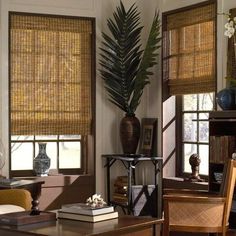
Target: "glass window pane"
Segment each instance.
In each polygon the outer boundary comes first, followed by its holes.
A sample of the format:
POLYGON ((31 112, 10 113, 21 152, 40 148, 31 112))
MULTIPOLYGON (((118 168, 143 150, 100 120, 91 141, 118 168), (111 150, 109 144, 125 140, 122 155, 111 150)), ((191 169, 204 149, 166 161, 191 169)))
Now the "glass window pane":
POLYGON ((55 135, 48 135, 46 136, 35 136, 35 140, 54 140, 52 139, 56 140, 57 138, 57 136, 55 135))
POLYGON ((204 94, 199 94, 199 110, 213 110, 213 93, 206 93, 204 94))
POLYGON ((11 138, 11 140, 15 141, 19 141, 24 140, 24 141, 29 140, 33 140, 34 138, 34 136, 24 136, 12 135, 11 138))
POLYGON ((208 142, 209 138, 209 123, 206 121, 200 121, 199 124, 199 141, 202 142, 208 142))
POLYGON ((195 113, 185 113, 184 116, 184 141, 197 141, 197 122, 192 120, 196 120, 197 116, 195 113))
POLYGON ((12 143, 11 146, 11 170, 32 170, 33 168, 33 143, 12 143))
POLYGON ((196 111, 197 109, 197 94, 191 94, 189 95, 184 95, 183 98, 183 111, 196 111))
POLYGON ((60 142, 59 145, 59 168, 63 169, 80 168, 81 168, 81 147, 80 142, 60 142))
POLYGON ((209 118, 209 113, 202 112, 200 113, 199 114, 199 119, 202 120, 208 120, 209 118))
POLYGON ((209 146, 207 145, 199 145, 199 156, 201 161, 199 169, 200 174, 207 175, 208 175, 209 165, 209 146))
POLYGON ((59 138, 62 139, 81 139, 81 135, 60 135, 59 138))
POLYGON ((195 144, 184 144, 184 170, 182 171, 190 173, 193 171, 191 171, 191 167, 189 163, 189 159, 192 154, 197 153, 197 145, 195 144))
MULTIPOLYGON (((50 164, 50 169, 57 169, 57 143, 55 142, 48 142, 46 146, 46 152, 49 158, 51 159, 50 164)), ((35 145, 35 156, 37 156, 39 151, 38 143, 35 143, 36 147, 35 145)))

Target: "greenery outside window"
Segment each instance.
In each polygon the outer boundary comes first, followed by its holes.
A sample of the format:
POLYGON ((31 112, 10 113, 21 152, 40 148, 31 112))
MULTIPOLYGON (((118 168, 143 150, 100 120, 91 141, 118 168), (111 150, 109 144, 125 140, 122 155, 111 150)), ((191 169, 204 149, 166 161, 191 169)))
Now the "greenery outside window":
POLYGON ((10 172, 11 176, 33 175, 33 159, 37 154, 38 142, 47 142, 47 153, 51 160, 51 172, 70 174, 77 174, 86 173, 89 169, 87 165, 89 156, 94 154, 94 103, 95 92, 94 81, 95 61, 94 57, 95 43, 95 27, 94 18, 70 17, 9 12, 9 58, 10 64, 9 76, 10 94, 9 98, 10 102, 10 147, 11 151, 10 166, 10 172))

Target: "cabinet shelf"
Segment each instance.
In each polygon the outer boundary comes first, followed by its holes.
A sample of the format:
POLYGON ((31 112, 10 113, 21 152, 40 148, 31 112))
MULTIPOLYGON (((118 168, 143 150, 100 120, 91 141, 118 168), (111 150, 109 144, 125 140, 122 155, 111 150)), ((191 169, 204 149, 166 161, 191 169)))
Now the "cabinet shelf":
POLYGON ((122 207, 127 208, 128 208, 128 202, 126 203, 122 203, 115 201, 111 200, 113 201, 110 201, 110 204, 113 205, 122 207))

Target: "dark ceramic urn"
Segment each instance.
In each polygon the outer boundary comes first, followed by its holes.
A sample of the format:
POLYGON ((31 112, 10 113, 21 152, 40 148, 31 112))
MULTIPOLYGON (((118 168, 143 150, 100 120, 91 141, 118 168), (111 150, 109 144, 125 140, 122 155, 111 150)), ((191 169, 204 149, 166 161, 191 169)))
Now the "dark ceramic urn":
POLYGON ((127 115, 123 118, 122 119, 120 123, 120 138, 124 154, 135 154, 136 152, 139 141, 140 135, 140 123, 138 119, 135 115, 129 115, 125 114, 127 115))

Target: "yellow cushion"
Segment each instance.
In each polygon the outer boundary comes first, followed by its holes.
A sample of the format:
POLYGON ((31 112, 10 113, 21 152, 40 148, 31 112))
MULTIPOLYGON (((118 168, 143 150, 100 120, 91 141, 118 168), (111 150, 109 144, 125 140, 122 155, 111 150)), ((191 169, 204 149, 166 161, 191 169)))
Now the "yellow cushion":
POLYGON ((30 192, 24 189, 9 189, 5 190, 0 190, 0 204, 8 204, 20 206, 26 210, 30 210, 31 208, 31 204, 32 200, 30 192))

